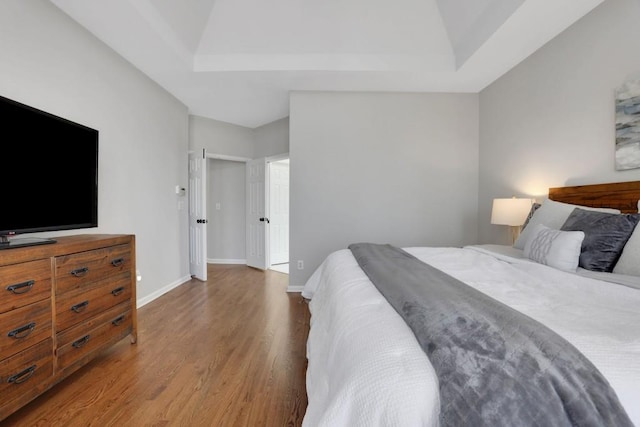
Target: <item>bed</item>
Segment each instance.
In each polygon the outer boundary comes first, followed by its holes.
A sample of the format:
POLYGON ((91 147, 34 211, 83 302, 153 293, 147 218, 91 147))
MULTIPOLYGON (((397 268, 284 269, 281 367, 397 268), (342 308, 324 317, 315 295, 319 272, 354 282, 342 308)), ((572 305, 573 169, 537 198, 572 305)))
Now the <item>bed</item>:
MULTIPOLYGON (((475 383, 475 413, 471 415, 452 404, 449 383, 458 373, 450 371, 443 377, 442 364, 425 339, 399 308, 402 304, 393 301, 398 296, 385 294, 372 271, 373 261, 355 251, 358 245, 331 253, 306 283, 303 294, 309 301, 311 324, 307 346, 307 379, 308 405, 302 426, 410 426, 465 425, 640 425, 640 265, 640 226, 636 228, 640 182, 550 188, 548 198, 537 211, 533 209, 521 236, 514 246, 490 245, 473 245, 462 247, 431 247, 383 248, 404 253, 409 262, 442 274, 446 280, 464 283, 465 291, 498 306, 551 333, 537 344, 545 347, 557 338, 563 351, 573 350, 595 378, 583 383, 564 371, 560 375, 561 382, 568 378, 578 385, 579 393, 590 393, 591 387, 607 387, 615 418, 607 418, 609 410, 598 408, 600 419, 574 417, 545 419, 528 412, 529 398, 505 404, 516 417, 506 421, 494 414, 492 419, 482 407, 491 396, 509 395, 528 381, 527 374, 510 385, 464 379, 463 386, 475 383), (575 266, 537 259, 534 243, 550 233, 558 237, 550 247, 570 235, 575 266), (617 236, 617 255, 607 248, 608 269, 592 268, 603 260, 593 256, 594 235, 601 240, 603 232, 617 236), (589 219, 625 220, 626 234, 600 226, 597 230, 583 229, 585 210, 589 219), (569 216, 546 220, 550 206, 562 207, 569 216), (456 419, 449 416, 452 405, 456 416, 469 417, 456 419), (540 217, 551 225, 540 224, 540 217)), ((558 398, 553 393, 541 393, 541 399, 573 400, 563 395, 558 398)), ((397 269, 386 280, 406 281, 397 269)), ((598 405, 602 395, 599 389, 594 399, 598 405)), ((525 328, 510 322, 516 332, 525 328)), ((393 267, 378 268, 381 274, 393 267)), ((444 297, 431 297, 432 303, 444 297)), ((543 412, 552 412, 543 404, 543 412)), ((554 353, 559 360, 563 353, 554 353)), ((573 401, 589 400, 581 397, 573 401)))

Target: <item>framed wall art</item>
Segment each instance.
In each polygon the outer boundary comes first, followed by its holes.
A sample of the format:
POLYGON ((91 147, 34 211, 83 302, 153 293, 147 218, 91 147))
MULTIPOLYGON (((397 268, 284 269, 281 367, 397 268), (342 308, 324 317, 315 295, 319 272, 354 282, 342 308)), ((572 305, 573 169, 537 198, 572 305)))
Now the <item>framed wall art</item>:
POLYGON ((616 170, 622 170, 640 168, 640 74, 627 81, 615 91, 615 119, 616 123, 615 154, 615 166, 616 170))

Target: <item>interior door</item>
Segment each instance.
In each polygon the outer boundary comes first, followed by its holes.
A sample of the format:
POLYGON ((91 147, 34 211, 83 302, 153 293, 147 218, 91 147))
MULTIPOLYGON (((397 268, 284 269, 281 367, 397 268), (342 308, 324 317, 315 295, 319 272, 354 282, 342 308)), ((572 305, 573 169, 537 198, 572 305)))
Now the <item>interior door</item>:
POLYGON ((207 231, 206 208, 206 182, 207 162, 205 150, 201 150, 189 153, 189 234, 190 256, 190 272, 191 276, 203 281, 207 281, 207 254, 206 239, 207 231))
POLYGON ((270 162, 269 167, 269 215, 270 251, 269 255, 271 265, 289 263, 289 160, 270 162))
POLYGON ((269 218, 265 216, 266 196, 266 158, 251 160, 247 162, 246 170, 247 178, 246 176, 247 188, 246 195, 247 199, 246 204, 246 257, 248 266, 264 270, 268 268, 267 250, 266 245, 268 243, 269 223, 269 218))

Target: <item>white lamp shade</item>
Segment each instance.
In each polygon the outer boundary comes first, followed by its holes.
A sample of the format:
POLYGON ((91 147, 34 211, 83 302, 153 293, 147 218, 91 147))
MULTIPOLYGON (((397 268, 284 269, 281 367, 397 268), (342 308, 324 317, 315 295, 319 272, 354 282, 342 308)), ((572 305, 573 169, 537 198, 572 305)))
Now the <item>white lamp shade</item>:
POLYGON ((518 198, 512 197, 514 198, 499 198, 493 200, 493 204, 491 218, 491 223, 499 225, 519 226, 523 225, 532 206, 532 199, 518 198))

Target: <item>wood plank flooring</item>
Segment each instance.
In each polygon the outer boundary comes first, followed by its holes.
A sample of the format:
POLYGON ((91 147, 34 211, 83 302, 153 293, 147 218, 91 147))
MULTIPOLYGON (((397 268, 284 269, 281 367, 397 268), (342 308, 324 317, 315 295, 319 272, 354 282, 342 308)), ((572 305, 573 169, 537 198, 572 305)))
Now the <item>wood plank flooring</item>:
POLYGON ((305 384, 306 358, 305 348, 309 327, 309 313, 307 305, 298 293, 285 293, 289 276, 275 271, 262 272, 245 266, 209 264, 207 282, 191 280, 138 310, 138 343, 132 345, 125 339, 80 370, 2 422, 1 426, 136 426, 301 426, 307 403, 305 384))

